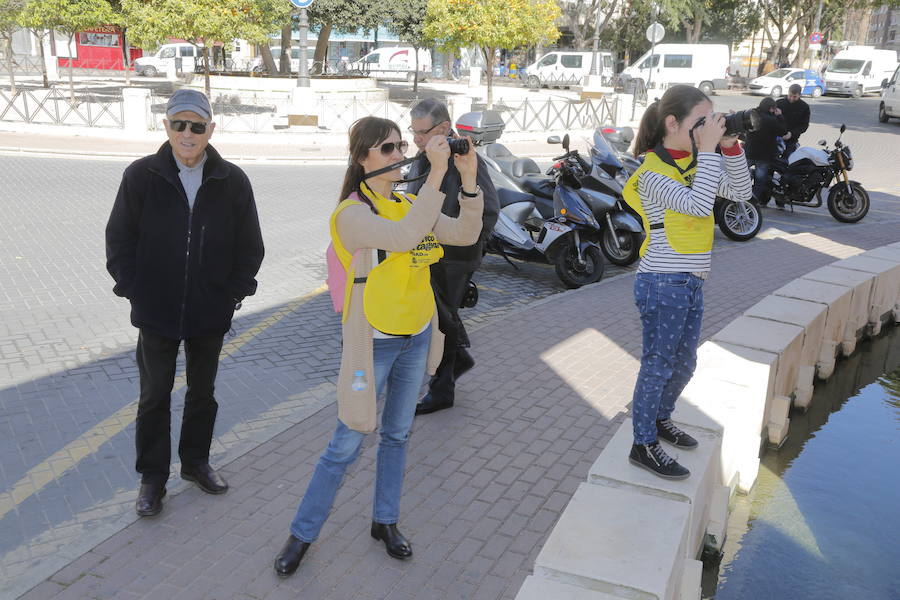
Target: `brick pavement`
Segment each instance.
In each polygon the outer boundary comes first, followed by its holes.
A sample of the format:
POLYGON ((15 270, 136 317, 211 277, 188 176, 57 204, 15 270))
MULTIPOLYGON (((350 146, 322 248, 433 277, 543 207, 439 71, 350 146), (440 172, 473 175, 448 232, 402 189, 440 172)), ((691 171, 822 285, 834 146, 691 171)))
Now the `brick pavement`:
MULTIPOLYGON (((374 435, 348 476, 320 538, 293 577, 280 581, 272 572, 271 561, 287 535, 287 527, 317 459, 333 429, 336 409, 330 404, 233 461, 223 469, 233 489, 222 497, 207 496, 192 486, 168 498, 161 516, 134 522, 35 587, 21 598, 154 598, 277 599, 281 598, 348 599, 513 598, 545 539, 574 490, 625 414, 638 364, 639 324, 631 297, 632 275, 625 275, 591 287, 545 299, 490 321, 471 335, 478 367, 461 382, 457 408, 417 419, 410 447, 401 526, 414 543, 415 557, 407 563, 388 558, 381 545, 368 537, 375 452, 374 435)), ((900 239, 896 222, 844 226, 747 244, 716 253, 713 275, 705 287, 707 312, 702 334, 706 338, 759 299, 791 279, 845 256, 900 239)))

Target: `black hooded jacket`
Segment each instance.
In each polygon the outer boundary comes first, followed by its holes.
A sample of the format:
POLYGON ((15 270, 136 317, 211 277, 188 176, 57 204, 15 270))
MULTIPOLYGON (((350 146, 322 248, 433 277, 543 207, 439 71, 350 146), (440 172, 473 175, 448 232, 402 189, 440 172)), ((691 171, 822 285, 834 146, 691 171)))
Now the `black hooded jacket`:
POLYGON ((760 128, 747 135, 747 141, 744 147, 747 161, 772 162, 778 156, 778 148, 777 137, 782 136, 788 131, 787 125, 783 116, 760 112, 760 128))
POLYGON ((212 146, 207 146, 202 180, 192 211, 180 180, 170 144, 166 141, 156 154, 137 160, 126 169, 106 228, 107 268, 115 281, 114 293, 131 301, 131 320, 134 325, 172 339, 180 339, 226 333, 230 327, 236 302, 255 293, 257 285, 255 277, 263 260, 264 250, 254 197, 249 180, 240 168, 224 160, 212 146))

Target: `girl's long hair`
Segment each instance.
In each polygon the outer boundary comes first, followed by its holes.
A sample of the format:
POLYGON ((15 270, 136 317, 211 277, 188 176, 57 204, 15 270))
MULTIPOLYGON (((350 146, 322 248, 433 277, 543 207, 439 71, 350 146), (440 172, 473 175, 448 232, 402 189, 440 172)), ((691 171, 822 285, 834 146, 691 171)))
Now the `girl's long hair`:
POLYGON ((685 85, 676 85, 667 89, 662 98, 648 106, 641 120, 637 136, 636 135, 634 154, 639 156, 652 149, 662 142, 666 133, 665 120, 668 115, 673 115, 679 123, 690 114, 696 105, 704 101, 710 101, 706 94, 694 87, 685 85))
POLYGON ((361 188, 365 173, 360 161, 366 157, 370 149, 389 137, 393 131, 402 136, 399 126, 391 120, 370 116, 357 120, 351 127, 349 134, 349 150, 350 154, 348 167, 344 179, 338 202, 350 197, 354 192, 358 193, 360 199, 367 204, 375 211, 374 207, 367 197, 362 193, 361 188))

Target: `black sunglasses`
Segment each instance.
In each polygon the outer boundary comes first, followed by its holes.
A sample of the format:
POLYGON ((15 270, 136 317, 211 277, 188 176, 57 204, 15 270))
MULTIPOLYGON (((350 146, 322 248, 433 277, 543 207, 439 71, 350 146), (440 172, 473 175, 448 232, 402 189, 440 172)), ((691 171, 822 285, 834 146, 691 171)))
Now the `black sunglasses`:
POLYGON ((183 132, 189 125, 192 132, 196 134, 204 134, 207 130, 208 123, 204 122, 195 122, 188 120, 170 120, 169 122, 171 127, 178 132, 183 132))
POLYGON ((378 146, 372 147, 369 149, 379 149, 383 155, 388 156, 393 153, 396 148, 404 156, 409 146, 408 142, 404 140, 399 142, 385 142, 378 146))

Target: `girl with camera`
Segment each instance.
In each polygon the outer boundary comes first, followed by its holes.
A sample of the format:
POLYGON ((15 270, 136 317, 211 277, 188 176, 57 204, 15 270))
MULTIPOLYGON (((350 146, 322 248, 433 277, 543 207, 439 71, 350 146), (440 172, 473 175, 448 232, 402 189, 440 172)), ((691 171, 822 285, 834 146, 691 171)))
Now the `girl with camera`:
POLYGON ((628 181, 624 194, 629 205, 639 212, 647 235, 641 249, 641 258, 634 286, 635 301, 641 316, 643 335, 641 365, 633 396, 632 409, 634 441, 628 460, 664 478, 683 479, 689 476, 689 471, 666 453, 659 443, 661 439, 678 448, 694 449, 698 442, 670 420, 676 400, 692 376, 695 366, 703 312, 703 285, 710 269, 714 227, 713 207, 717 195, 736 201, 748 201, 751 197, 751 183, 746 160, 736 137, 725 135, 725 115, 713 112, 712 103, 704 93, 690 86, 677 85, 669 88, 660 99, 648 107, 641 121, 635 144, 635 155, 646 154, 643 163, 628 181))
POLYGON ((399 125, 389 120, 369 116, 356 122, 350 130, 350 158, 339 203, 330 220, 332 246, 347 275, 342 315, 342 358, 337 387, 338 423, 332 438, 318 462, 290 528, 290 536, 274 562, 275 573, 285 577, 295 571, 311 543, 317 539, 348 467, 358 458, 364 437, 376 427, 376 397, 384 397, 377 457, 371 536, 384 542, 388 555, 402 560, 412 556, 411 543, 397 530, 407 445, 420 389, 426 370, 433 373, 442 355, 443 337, 437 327, 434 295, 430 283, 430 266, 444 254, 440 244, 472 245, 480 236, 483 196, 476 186, 477 163, 474 147, 454 156, 464 190, 477 190, 473 195, 459 193, 460 216, 453 218, 440 214, 445 195, 438 191, 451 155, 446 137, 434 137, 424 149, 432 168, 417 197, 392 192, 394 184, 402 179, 399 168, 408 144, 402 140, 399 125))

